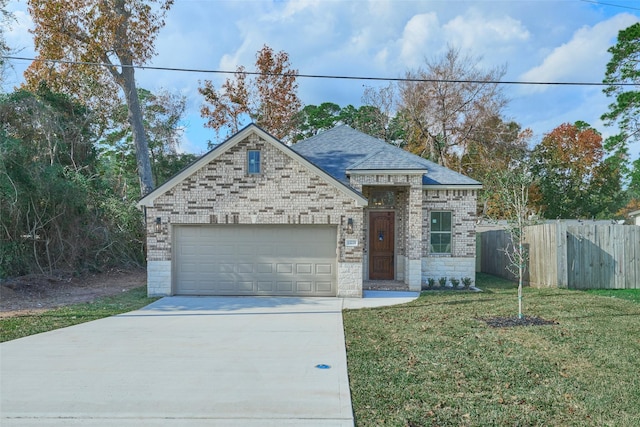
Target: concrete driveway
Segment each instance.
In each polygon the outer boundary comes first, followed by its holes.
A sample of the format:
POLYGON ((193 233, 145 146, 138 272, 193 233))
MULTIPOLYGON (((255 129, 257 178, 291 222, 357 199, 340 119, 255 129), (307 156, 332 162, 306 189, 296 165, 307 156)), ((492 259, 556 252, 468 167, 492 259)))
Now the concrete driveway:
POLYGON ((415 296, 387 300, 379 297, 359 300, 344 300, 339 298, 213 297, 175 297, 165 298, 137 311, 0 344, 0 425, 5 426, 60 426, 65 425, 106 426, 353 426, 353 419, 348 381, 341 308, 385 305, 412 300, 415 296))

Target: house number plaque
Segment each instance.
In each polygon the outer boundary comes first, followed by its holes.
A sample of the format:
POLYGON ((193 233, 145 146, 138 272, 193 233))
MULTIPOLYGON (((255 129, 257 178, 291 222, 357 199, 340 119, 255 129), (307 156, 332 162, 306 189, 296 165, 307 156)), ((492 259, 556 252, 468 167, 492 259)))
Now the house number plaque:
POLYGON ((345 239, 345 246, 348 247, 354 247, 358 246, 358 239, 345 239))

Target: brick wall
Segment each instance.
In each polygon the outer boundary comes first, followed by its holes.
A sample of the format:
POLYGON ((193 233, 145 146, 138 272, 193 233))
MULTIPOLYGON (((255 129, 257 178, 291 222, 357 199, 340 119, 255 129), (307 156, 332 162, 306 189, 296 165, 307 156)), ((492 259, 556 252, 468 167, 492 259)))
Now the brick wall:
MULTIPOLYGON (((148 262, 171 260, 171 224, 329 224, 338 226, 338 263, 361 264, 364 237, 362 233, 363 212, 354 199, 338 189, 324 178, 291 158, 270 143, 259 138, 254 134, 229 149, 164 194, 155 199, 153 206, 147 208, 148 262), (258 175, 246 175, 246 150, 261 150, 262 173, 258 175), (360 246, 346 248, 344 244, 344 238, 357 238, 360 246), (345 234, 347 218, 354 218, 354 234, 345 234), (156 233, 154 220, 161 217, 162 229, 160 233, 156 233)), ((346 284, 351 294, 355 293, 354 284, 346 284)))
POLYGON ((476 206, 477 190, 430 190, 424 190, 423 205, 423 215, 422 256, 430 256, 430 211, 452 211, 452 251, 451 256, 456 257, 471 257, 475 258, 475 247, 476 206))
MULTIPOLYGON (((395 191, 396 203, 394 207, 396 226, 396 266, 395 270, 396 279, 404 281, 412 289, 420 290, 422 242, 423 212, 422 172, 415 174, 356 174, 349 177, 352 186, 367 195, 376 188, 381 187, 395 191)), ((373 211, 376 207, 369 207, 373 211)))
POLYGON ((422 281, 426 282, 426 278, 454 277, 459 279, 463 277, 475 278, 475 267, 476 245, 475 237, 476 231, 476 208, 477 190, 430 190, 424 190, 423 205, 422 264, 422 281), (430 254, 430 215, 431 211, 452 211, 452 254, 430 254))

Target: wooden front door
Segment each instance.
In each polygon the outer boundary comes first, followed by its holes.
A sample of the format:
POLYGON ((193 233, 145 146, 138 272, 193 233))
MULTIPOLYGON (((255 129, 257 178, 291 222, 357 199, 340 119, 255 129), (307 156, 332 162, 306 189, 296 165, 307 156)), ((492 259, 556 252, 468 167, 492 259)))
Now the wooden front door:
POLYGON ((370 212, 369 221, 369 280, 394 280, 394 228, 395 224, 394 217, 394 212, 370 212))

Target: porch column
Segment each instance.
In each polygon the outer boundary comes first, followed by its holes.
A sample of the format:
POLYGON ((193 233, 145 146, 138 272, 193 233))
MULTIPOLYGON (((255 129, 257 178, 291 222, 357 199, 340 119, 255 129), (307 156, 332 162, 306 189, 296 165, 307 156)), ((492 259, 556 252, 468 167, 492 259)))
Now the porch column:
POLYGON ((421 291, 422 261, 421 263, 422 255, 422 198, 421 175, 418 182, 412 182, 409 190, 407 212, 405 227, 405 248, 406 248, 404 281, 409 287, 411 291, 421 291))

